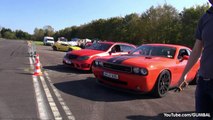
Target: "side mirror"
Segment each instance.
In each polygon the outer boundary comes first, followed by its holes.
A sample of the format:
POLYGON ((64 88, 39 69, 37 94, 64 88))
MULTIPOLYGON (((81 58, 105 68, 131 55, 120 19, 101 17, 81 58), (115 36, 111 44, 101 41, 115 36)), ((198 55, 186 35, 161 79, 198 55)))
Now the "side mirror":
POLYGON ((185 60, 188 60, 189 58, 189 56, 187 55, 182 55, 184 56, 180 57, 179 61, 181 62, 185 60))
POLYGON ((182 59, 184 60, 188 60, 189 58, 189 56, 188 55, 184 55, 182 59))
POLYGON ((111 50, 109 53, 110 57, 111 56, 113 52, 111 50))

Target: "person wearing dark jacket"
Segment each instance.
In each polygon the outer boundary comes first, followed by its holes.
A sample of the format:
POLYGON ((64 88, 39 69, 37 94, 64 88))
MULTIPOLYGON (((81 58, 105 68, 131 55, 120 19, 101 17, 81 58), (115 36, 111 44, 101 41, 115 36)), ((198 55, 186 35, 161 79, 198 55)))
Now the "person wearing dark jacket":
POLYGON ((196 39, 192 52, 190 56, 187 64, 185 68, 179 81, 179 87, 180 89, 182 84, 183 86, 183 83, 188 84, 185 80, 186 76, 190 69, 191 69, 201 56, 200 63, 200 68, 198 72, 197 83, 197 85, 195 93, 195 105, 196 113, 205 113, 210 116, 204 117, 197 117, 198 120, 212 120, 213 118, 213 52, 213 4, 213 0, 208 0, 211 4, 211 6, 206 12, 200 19, 197 28, 195 35, 196 39))

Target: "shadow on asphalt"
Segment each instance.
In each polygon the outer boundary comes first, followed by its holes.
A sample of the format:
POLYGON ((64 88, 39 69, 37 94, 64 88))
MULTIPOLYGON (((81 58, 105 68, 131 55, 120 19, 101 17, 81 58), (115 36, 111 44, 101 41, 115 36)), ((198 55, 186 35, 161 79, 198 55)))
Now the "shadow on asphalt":
POLYGON ((94 101, 100 101, 111 102, 122 101, 126 101, 140 99, 156 99, 149 95, 135 94, 134 94, 121 91, 106 87, 101 85, 96 82, 95 78, 90 77, 88 78, 83 80, 71 81, 67 82, 55 83, 54 86, 61 91, 67 94, 68 94, 82 98, 94 101))
POLYGON ((171 114, 176 115, 194 115, 192 114, 196 112, 192 111, 188 111, 186 112, 173 112, 165 113, 161 113, 156 116, 150 116, 136 115, 132 115, 125 117, 129 120, 193 120, 196 118, 194 117, 165 117, 167 116, 163 114, 173 115, 171 114))
POLYGON ((33 76, 32 75, 34 74, 30 73, 19 72, 18 74, 27 75, 33 76))
POLYGON ((80 70, 73 68, 70 67, 62 64, 60 65, 48 66, 44 66, 41 68, 45 69, 59 72, 68 73, 85 74, 89 74, 93 73, 90 71, 86 71, 80 70))

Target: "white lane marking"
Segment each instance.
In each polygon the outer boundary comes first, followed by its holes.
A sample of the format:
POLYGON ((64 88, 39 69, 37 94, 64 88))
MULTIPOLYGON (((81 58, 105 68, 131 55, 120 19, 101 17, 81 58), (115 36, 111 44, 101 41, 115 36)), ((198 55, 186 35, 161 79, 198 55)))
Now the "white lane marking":
POLYGON ((50 84, 50 85, 52 88, 58 100, 66 114, 69 120, 75 120, 75 118, 69 108, 66 104, 58 91, 53 84, 53 83, 50 78, 47 72, 45 70, 44 73, 46 77, 50 84))
MULTIPOLYGON (((72 114, 70 110, 66 104, 65 103, 60 94, 55 87, 54 87, 52 82, 50 78, 49 77, 48 73, 44 71, 45 74, 50 84, 50 85, 54 92, 58 100, 65 112, 67 116, 68 120, 75 120, 75 118, 72 114)), ((42 82, 43 80, 42 84, 45 90, 45 87, 47 87, 45 94, 46 94, 48 101, 51 107, 53 113, 55 117, 55 120, 57 115, 58 119, 56 120, 60 119, 61 120, 61 117, 58 117, 60 114, 57 107, 56 106, 56 105, 48 88, 43 76, 41 77, 40 78, 42 82), (44 81, 44 85, 43 83, 44 81), (47 92, 49 91, 49 93, 47 92), (55 111, 55 115, 54 113, 55 111)), ((36 61, 32 58, 29 58, 31 62, 31 68, 34 69, 33 62, 31 61, 36 61)), ((32 46, 29 43, 28 42, 28 47, 32 46)), ((28 48, 29 52, 31 51, 28 48)), ((37 81, 38 83, 38 80, 36 76, 37 81)), ((41 114, 40 111, 39 114, 41 114)), ((46 114, 47 116, 47 111, 46 114)), ((42 118, 44 117, 39 117, 42 118)), ((41 91, 40 92, 41 94, 41 91)), ((39 109, 39 106, 38 107, 39 109)))
MULTIPOLYGON (((51 119, 48 115, 48 110, 46 105, 45 104, 44 99, 42 95, 41 88, 39 84, 38 80, 36 76, 32 76, 33 82, 35 93, 36 100, 39 114, 40 119, 51 119)), ((33 63, 31 58, 29 58, 30 62, 31 69, 34 69, 33 63)))
POLYGON ((46 95, 47 97, 48 102, 53 113, 55 119, 58 120, 62 120, 61 114, 60 113, 56 105, 56 103, 55 103, 53 98, 47 85, 45 80, 43 76, 40 76, 40 77, 42 84, 43 87, 46 95))

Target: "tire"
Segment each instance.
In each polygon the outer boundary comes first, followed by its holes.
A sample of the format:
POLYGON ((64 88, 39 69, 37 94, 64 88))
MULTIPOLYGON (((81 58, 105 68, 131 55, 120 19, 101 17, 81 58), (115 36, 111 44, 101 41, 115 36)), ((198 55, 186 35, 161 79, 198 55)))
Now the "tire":
POLYGON ((55 46, 53 46, 53 50, 56 51, 57 51, 57 47, 55 46))
POLYGON ((168 92, 171 80, 171 76, 169 71, 168 70, 164 70, 163 73, 162 71, 158 77, 153 90, 153 95, 158 98, 160 98, 166 96, 167 92, 168 92))

